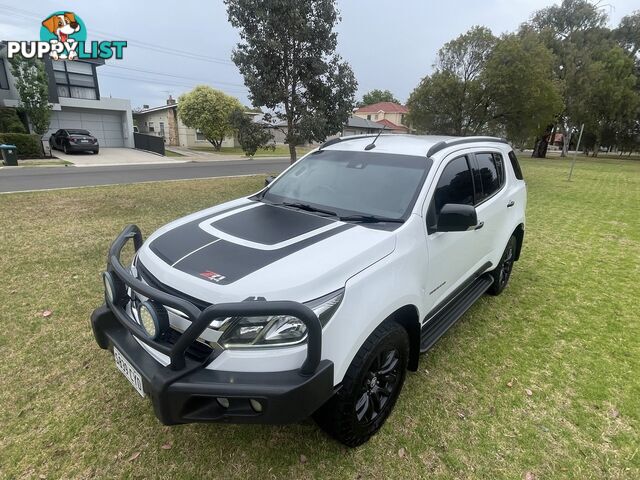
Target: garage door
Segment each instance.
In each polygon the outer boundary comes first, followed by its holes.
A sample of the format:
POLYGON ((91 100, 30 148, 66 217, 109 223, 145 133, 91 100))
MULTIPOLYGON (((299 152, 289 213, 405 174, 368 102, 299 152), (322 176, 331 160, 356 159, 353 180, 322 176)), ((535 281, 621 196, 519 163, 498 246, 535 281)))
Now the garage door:
POLYGON ((64 108, 62 111, 53 111, 51 116, 50 129, 50 134, 62 128, 73 128, 86 129, 97 138, 101 147, 124 147, 123 126, 123 116, 121 112, 114 111, 64 108))

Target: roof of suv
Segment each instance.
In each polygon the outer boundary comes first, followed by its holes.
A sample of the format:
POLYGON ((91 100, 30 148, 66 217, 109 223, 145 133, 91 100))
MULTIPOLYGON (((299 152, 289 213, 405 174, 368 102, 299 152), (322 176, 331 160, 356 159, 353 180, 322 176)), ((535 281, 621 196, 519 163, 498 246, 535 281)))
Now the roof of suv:
MULTIPOLYGON (((450 146, 468 143, 507 143, 505 139, 484 136, 468 137, 441 136, 431 135, 392 134, 383 134, 375 141, 375 148, 370 150, 376 153, 389 153, 430 157, 439 151, 450 146)), ((375 135, 362 135, 360 136, 353 136, 341 137, 324 143, 319 149, 343 150, 352 151, 364 151, 366 146, 373 142, 375 135)))

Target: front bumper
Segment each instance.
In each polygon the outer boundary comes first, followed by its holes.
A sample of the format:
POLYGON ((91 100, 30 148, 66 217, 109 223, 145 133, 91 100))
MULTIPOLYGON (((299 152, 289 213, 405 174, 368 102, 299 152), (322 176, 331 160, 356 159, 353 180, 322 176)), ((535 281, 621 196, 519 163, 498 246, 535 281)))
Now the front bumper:
POLYGON ((91 316, 91 324, 96 341, 101 348, 112 350, 116 347, 142 377, 144 392, 151 398, 156 416, 166 425, 195 422, 281 423, 296 422, 308 417, 333 395, 333 362, 320 359, 322 330, 318 318, 307 306, 294 302, 250 301, 213 305, 201 311, 190 302, 152 287, 135 278, 121 264, 119 258, 121 249, 129 239, 133 239, 136 250, 142 245, 142 237, 139 229, 132 225, 124 230, 114 242, 109 253, 108 271, 127 287, 161 304, 175 308, 187 314, 192 323, 173 344, 151 340, 138 323, 127 314, 124 307, 125 299, 117 299, 96 309, 91 316), (215 318, 246 315, 272 315, 276 314, 295 315, 306 324, 308 329, 307 358, 299 370, 265 373, 217 371, 204 368, 216 355, 215 351, 204 361, 196 361, 185 353, 215 318), (167 367, 159 363, 140 345, 137 339, 171 358, 167 367), (259 409, 254 408, 257 402, 261 405, 259 409))

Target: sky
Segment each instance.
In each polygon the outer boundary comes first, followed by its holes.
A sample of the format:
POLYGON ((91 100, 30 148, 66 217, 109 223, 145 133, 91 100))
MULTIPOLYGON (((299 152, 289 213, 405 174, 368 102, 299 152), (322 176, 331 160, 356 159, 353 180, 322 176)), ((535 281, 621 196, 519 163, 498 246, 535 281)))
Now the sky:
MULTIPOLYGON (((122 60, 110 60, 98 70, 101 95, 130 99, 132 107, 163 105, 170 94, 175 98, 199 84, 208 84, 238 98, 245 105, 251 104, 240 72, 230 60, 231 52, 239 40, 238 32, 228 23, 223 0, 157 0, 150 2, 127 0, 111 0, 107 2, 32 0, 20 2, 13 0, 0 0, 0 40, 39 40, 40 22, 55 11, 68 10, 80 15, 86 26, 89 40, 126 40, 128 44, 122 60)), ((337 0, 342 21, 338 26, 338 53, 351 64, 359 84, 357 97, 375 88, 390 90, 403 103, 422 78, 430 73, 439 47, 475 25, 486 25, 497 35, 515 30, 537 10, 557 2, 550 0, 455 0, 434 2, 429 0, 337 0)), ((607 0, 604 10, 609 16, 611 27, 617 26, 621 18, 639 7, 636 0, 607 0)))

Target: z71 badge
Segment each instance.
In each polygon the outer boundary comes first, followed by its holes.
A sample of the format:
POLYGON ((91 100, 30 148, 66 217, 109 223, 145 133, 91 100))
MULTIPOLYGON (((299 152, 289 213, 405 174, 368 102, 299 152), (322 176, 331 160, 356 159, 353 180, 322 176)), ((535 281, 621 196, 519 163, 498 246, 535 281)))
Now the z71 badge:
POLYGON ((200 277, 201 276, 209 280, 217 283, 225 279, 226 277, 215 272, 211 271, 205 271, 200 273, 200 277))

